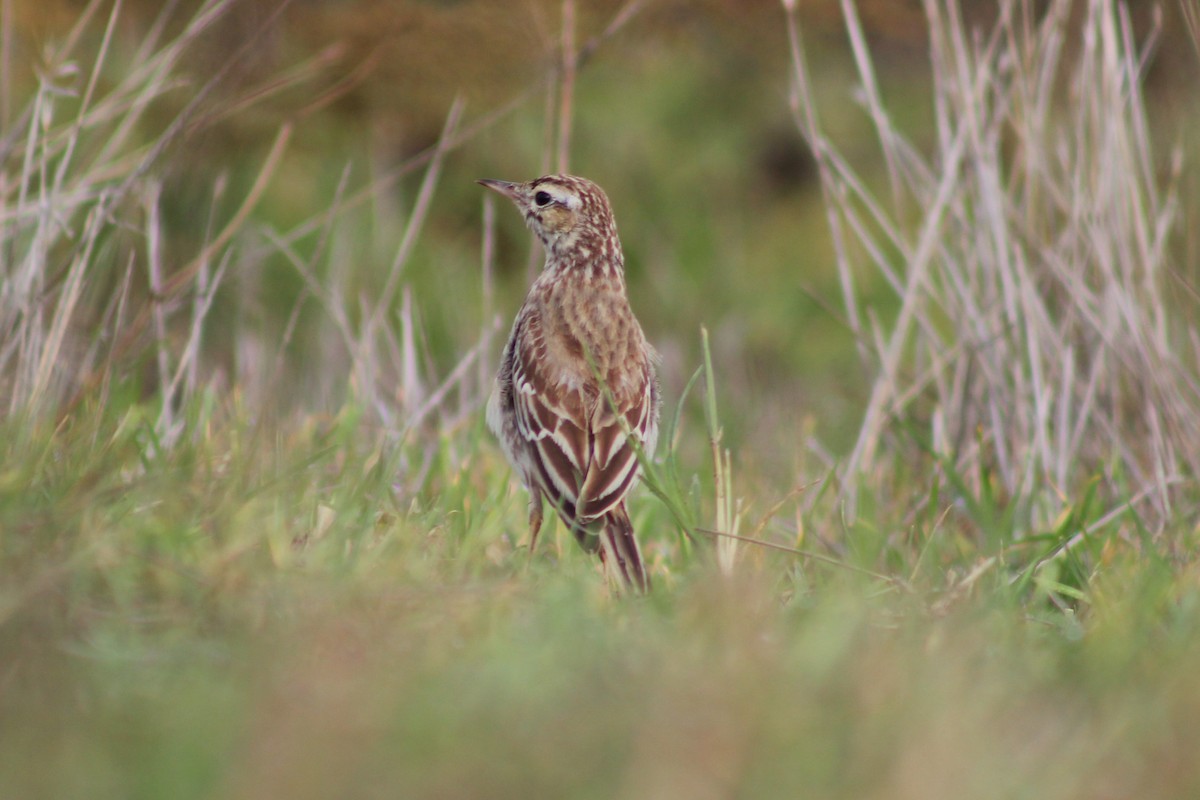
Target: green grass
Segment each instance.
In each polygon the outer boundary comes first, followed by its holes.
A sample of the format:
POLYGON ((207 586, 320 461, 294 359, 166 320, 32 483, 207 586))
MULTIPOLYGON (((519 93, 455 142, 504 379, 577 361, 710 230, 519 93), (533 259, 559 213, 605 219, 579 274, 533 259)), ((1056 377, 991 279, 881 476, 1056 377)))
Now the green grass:
POLYGON ((746 552, 734 578, 721 576, 707 556, 684 558, 662 516, 637 503, 657 569, 658 591, 646 600, 610 598, 593 565, 559 536, 529 563, 505 535, 521 529, 524 506, 480 430, 468 431, 452 444, 480 452, 472 466, 451 467, 443 452, 425 490, 399 509, 387 487, 391 466, 364 443, 369 432, 353 424, 245 445, 214 438, 154 458, 132 410, 123 425, 47 434, 48 457, 5 481, 23 488, 3 501, 4 679, 0 783, 6 796, 128 797, 461 795, 684 796, 735 791, 752 796, 1093 797, 1124 785, 1155 796, 1190 796, 1200 785, 1189 734, 1200 672, 1200 594, 1194 566, 1135 551, 1116 536, 1097 535, 1079 595, 1064 590, 1069 564, 1019 581, 1031 559, 1018 553, 992 558, 931 520, 904 531, 905 544, 880 545, 899 564, 876 577, 845 566, 766 552, 746 552))
MULTIPOLYGON (((783 93, 746 94, 702 49, 688 49, 678 76, 655 71, 624 111, 632 122, 610 138, 596 135, 626 72, 670 60, 644 42, 581 72, 576 96, 577 167, 611 188, 630 256, 634 304, 664 355, 665 428, 650 487, 637 490, 630 508, 656 589, 647 598, 617 595, 557 521, 528 553, 525 497, 481 419, 499 341, 524 288, 528 240, 507 207, 484 213, 469 176, 522 177, 540 156, 539 89, 513 114, 389 181, 389 166, 358 155, 363 138, 322 116, 283 130, 252 118, 253 144, 201 165, 169 123, 199 92, 174 85, 204 33, 182 25, 139 53, 116 33, 107 52, 101 12, 21 96, 38 107, 0 153, 0 269, 0 797, 179 798, 470 797, 1191 798, 1200 793, 1200 573, 1192 419, 1199 419, 1190 298, 1169 288, 1186 235, 1187 189, 1140 167, 1154 162, 1137 81, 1121 83, 1137 43, 1110 36, 1106 59, 1059 50, 1050 21, 1033 40, 1004 27, 996 51, 975 51, 934 2, 926 7, 948 32, 936 51, 962 70, 902 95, 940 98, 953 122, 977 115, 953 173, 936 132, 869 128, 818 158, 817 189, 760 196, 744 178, 757 131, 744 120, 787 116, 783 93), (1077 103, 1051 114, 1028 82, 1053 58, 1077 103), (1109 145, 1055 151, 1056 138, 1091 110, 1109 145), (932 225, 927 282, 907 294, 888 283, 888 270, 903 276, 932 225), (1057 156, 1021 161, 991 146, 1017 130, 1028 153, 1057 156), (999 296, 1020 299, 1019 325, 998 326, 999 296), (1113 299, 1120 325, 1093 312, 1091 291, 1113 299), (849 157, 878 139, 883 162, 849 157), (980 74, 995 76, 985 97, 967 90, 980 74), (704 162, 698 188, 680 153, 704 162), (901 164, 895 185, 881 165, 901 164)), ((815 142, 849 124, 847 108, 813 119, 797 97, 797 136, 815 142)), ((1097 41, 1121 29, 1118 9, 1098 3, 1087 22, 1097 41)), ((796 37, 791 81, 812 89, 814 52, 796 37)), ((451 116, 443 143, 490 111, 451 116)), ((850 69, 844 53, 832 60, 821 84, 850 69)))
MULTIPOLYGON (((1011 529, 980 538, 966 515, 941 512, 901 524, 888 507, 844 530, 845 556, 819 559, 743 546, 735 575, 721 575, 709 548, 682 550, 665 509, 643 494, 634 506, 658 584, 648 599, 610 597, 593 563, 558 529, 531 560, 512 540, 523 528, 525 502, 479 424, 442 440, 420 491, 400 497, 390 487, 400 461, 418 456, 420 447, 379 448, 372 428, 350 413, 265 433, 245 419, 222 420, 223 434, 186 436, 167 453, 155 453, 149 412, 134 405, 26 436, 41 447, 27 458, 12 427, 5 429, 2 571, 4 673, 0 789, 5 796, 172 797, 243 796, 690 796, 735 792, 751 796, 1094 797, 1124 786, 1157 797, 1187 797, 1200 787, 1190 731, 1200 686, 1200 590, 1194 561, 1130 545, 1120 524, 1100 529, 1064 557, 1041 561, 1088 517, 1017 543, 1011 529)), ((821 506, 803 515, 806 549, 835 534, 840 522, 821 506)))

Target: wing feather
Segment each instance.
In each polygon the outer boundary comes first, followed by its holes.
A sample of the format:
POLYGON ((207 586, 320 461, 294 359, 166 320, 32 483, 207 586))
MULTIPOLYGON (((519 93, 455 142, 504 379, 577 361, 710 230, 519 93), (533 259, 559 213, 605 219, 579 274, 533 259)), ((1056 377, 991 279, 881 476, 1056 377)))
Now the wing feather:
POLYGON ((540 317, 531 311, 515 326, 513 351, 508 355, 511 372, 511 398, 517 445, 526 466, 526 483, 536 483, 571 526, 578 529, 619 508, 640 472, 632 437, 641 443, 645 452, 652 452, 657 436, 658 388, 651 362, 647 361, 622 386, 610 387, 609 400, 594 382, 583 382, 552 373, 543 355, 547 350, 540 317))

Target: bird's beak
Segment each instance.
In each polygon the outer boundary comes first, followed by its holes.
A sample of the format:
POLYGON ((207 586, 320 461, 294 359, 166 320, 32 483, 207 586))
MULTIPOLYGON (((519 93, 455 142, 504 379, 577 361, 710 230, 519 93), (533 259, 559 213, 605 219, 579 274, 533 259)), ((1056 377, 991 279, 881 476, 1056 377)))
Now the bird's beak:
POLYGON ((520 184, 504 181, 492 179, 478 179, 477 183, 493 190, 511 199, 517 199, 520 184))

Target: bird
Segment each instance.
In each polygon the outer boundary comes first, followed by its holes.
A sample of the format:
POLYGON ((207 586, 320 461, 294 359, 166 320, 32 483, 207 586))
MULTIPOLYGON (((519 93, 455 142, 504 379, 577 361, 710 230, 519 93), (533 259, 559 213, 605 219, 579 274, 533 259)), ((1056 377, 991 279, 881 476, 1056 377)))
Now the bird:
POLYGON ((530 554, 533 550, 543 521, 543 501, 547 499, 584 549, 599 556, 607 574, 638 593, 649 591, 650 583, 625 501, 640 473, 639 448, 645 458, 653 454, 657 439, 661 400, 657 371, 658 357, 629 305, 624 272, 625 261, 610 201, 602 189, 590 180, 567 174, 551 174, 524 183, 481 178, 478 183, 510 199, 545 248, 545 262, 515 318, 486 409, 486 421, 529 493, 530 554))

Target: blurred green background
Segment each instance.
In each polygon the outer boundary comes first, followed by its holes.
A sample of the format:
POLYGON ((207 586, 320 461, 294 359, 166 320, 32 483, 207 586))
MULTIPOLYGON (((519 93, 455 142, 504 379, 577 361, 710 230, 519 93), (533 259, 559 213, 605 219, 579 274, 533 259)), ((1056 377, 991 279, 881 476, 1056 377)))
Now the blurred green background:
MULTIPOLYGON (((834 454, 851 444, 868 383, 847 328, 815 168, 789 112, 789 63, 782 8, 769 0, 640 3, 625 27, 599 45, 578 74, 569 168, 602 184, 614 202, 628 258, 633 304, 662 354, 668 398, 676 397, 699 360, 699 325, 709 327, 727 404, 727 443, 751 448, 764 474, 787 475, 805 438, 814 434, 834 454)), ((217 207, 230 213, 245 195, 280 123, 294 124, 294 138, 256 213, 282 231, 328 209, 344 176, 351 189, 385 178, 434 143, 455 97, 465 100, 464 130, 500 109, 512 108, 468 137, 448 158, 424 229, 402 279, 412 289, 430 369, 443 374, 471 344, 485 316, 480 263, 482 198, 474 177, 531 178, 547 168, 547 96, 544 81, 558 58, 561 8, 559 0, 420 2, 295 2, 284 7, 257 1, 234 4, 184 61, 191 86, 228 67, 166 166, 164 197, 168 253, 190 254, 202 235, 216 175, 226 183, 217 207), (298 68, 303 77, 289 84, 278 77, 298 68)), ((919 143, 932 134, 925 16, 918 1, 857 3, 895 123, 919 143)), ((800 4, 825 130, 871 181, 881 179, 869 121, 854 97, 856 79, 836 1, 800 4)), ((1147 80, 1164 162, 1174 144, 1195 145, 1186 134, 1196 114, 1195 58, 1176 4, 1135 3, 1130 8, 1139 42, 1163 23, 1147 80)), ((414 169, 373 196, 370 216, 355 217, 322 269, 344 273, 346 293, 373 292, 383 283, 421 176, 414 169)), ((240 275, 221 292, 216 318, 247 320, 280 336, 303 288, 300 276, 278 256, 267 258, 261 274, 240 275)), ((86 4, 52 0, 8 5, 16 34, 9 46, 9 70, 31 79, 42 45, 64 35, 86 4)), ((495 307, 506 327, 528 283, 531 241, 514 213, 500 208, 495 307)), ((305 354, 321 350, 320 309, 310 303, 302 308, 287 367, 298 390, 278 398, 338 408, 337 390, 313 385, 305 354)), ((129 0, 122 8, 114 59, 131 50, 161 13, 170 28, 189 18, 188 5, 129 0)), ((576 29, 579 46, 600 35, 623 3, 579 2, 576 29)), ((211 336, 209 354, 237 373, 233 323, 211 336)), ((962 3, 968 24, 987 31, 997 8, 993 2, 962 3)), ((896 302, 889 289, 868 284, 862 295, 884 319, 896 302)), ((168 124, 171 107, 147 123, 168 124)))

